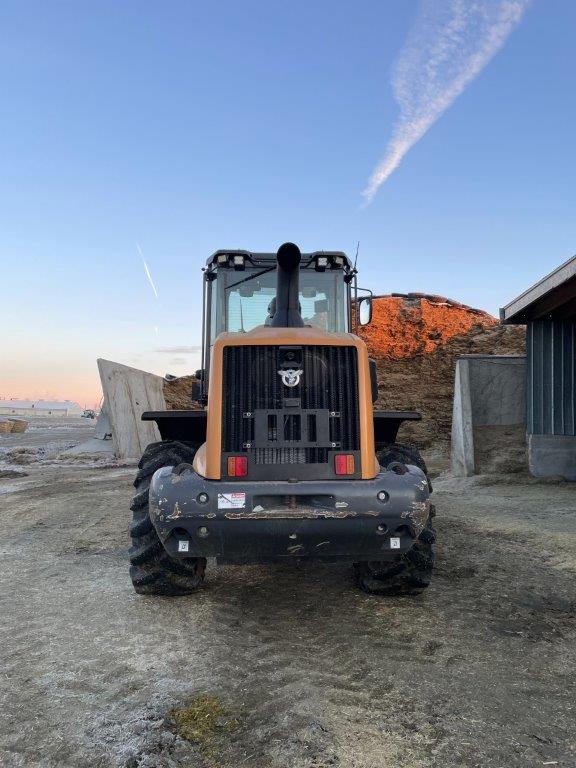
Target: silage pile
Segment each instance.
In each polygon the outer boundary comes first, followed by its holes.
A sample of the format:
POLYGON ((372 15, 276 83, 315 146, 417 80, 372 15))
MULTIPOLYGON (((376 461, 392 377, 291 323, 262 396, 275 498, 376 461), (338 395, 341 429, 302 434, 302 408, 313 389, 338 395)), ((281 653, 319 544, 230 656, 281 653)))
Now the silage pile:
POLYGON ((168 381, 164 380, 164 393, 167 409, 172 410, 188 410, 190 409, 197 410, 201 408, 200 404, 196 401, 192 400, 191 395, 193 384, 199 381, 193 376, 183 376, 168 381))
POLYGON ((422 422, 403 426, 398 439, 412 441, 422 447, 449 442, 450 436, 456 359, 462 355, 483 354, 525 355, 525 331, 523 327, 503 326, 490 314, 441 297, 410 294, 405 296, 382 296, 374 299, 374 313, 372 323, 360 331, 377 363, 378 371, 379 397, 376 407, 387 410, 418 410, 422 415, 422 422))

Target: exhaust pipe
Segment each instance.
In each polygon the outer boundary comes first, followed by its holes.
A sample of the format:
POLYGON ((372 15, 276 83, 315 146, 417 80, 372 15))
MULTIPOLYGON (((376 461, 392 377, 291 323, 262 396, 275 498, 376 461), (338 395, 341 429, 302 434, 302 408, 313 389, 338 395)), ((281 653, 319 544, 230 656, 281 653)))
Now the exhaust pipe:
POLYGON ((276 311, 270 323, 271 327, 303 327, 304 323, 300 312, 299 297, 299 266, 301 259, 300 249, 294 243, 286 242, 277 250, 277 276, 276 311))

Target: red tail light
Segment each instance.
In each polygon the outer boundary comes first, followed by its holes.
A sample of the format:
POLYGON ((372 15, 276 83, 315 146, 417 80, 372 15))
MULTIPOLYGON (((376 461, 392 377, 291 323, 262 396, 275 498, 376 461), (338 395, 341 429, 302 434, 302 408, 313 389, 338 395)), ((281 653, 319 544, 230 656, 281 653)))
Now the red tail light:
POLYGON ((243 477, 247 475, 248 467, 247 456, 238 456, 236 457, 228 457, 227 462, 227 468, 228 476, 235 477, 243 477))
POLYGON ((338 475, 352 475, 355 471, 355 460, 353 454, 337 454, 334 458, 335 473, 338 475))

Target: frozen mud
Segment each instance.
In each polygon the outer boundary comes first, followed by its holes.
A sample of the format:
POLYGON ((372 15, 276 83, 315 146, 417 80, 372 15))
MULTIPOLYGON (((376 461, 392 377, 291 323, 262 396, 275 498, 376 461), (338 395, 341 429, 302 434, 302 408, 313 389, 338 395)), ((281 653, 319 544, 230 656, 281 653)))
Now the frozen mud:
POLYGON ((519 476, 456 481, 442 475, 436 482, 438 540, 436 576, 428 593, 417 598, 378 599, 356 591, 349 566, 297 565, 227 568, 209 567, 205 588, 186 598, 147 598, 134 595, 127 573, 128 527, 132 470, 33 462, 16 467, 27 475, 0 479, 7 491, 0 496, 0 669, 0 765, 6 768, 244 768, 376 768, 573 766, 576 761, 576 609, 574 583, 576 572, 576 490, 573 484, 540 484, 519 476), (197 707, 199 701, 213 701, 227 716, 192 742, 176 734, 169 713, 175 708, 197 707))

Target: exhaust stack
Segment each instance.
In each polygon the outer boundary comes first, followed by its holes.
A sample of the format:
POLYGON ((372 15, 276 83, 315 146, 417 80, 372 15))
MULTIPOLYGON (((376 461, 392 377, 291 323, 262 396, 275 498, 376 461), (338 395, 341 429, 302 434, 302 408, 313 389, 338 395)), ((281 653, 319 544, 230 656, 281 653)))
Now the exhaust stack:
POLYGON ((294 243, 286 242, 277 250, 277 277, 276 310, 270 323, 271 327, 303 327, 304 323, 300 312, 299 297, 299 266, 301 259, 300 249, 294 243))

